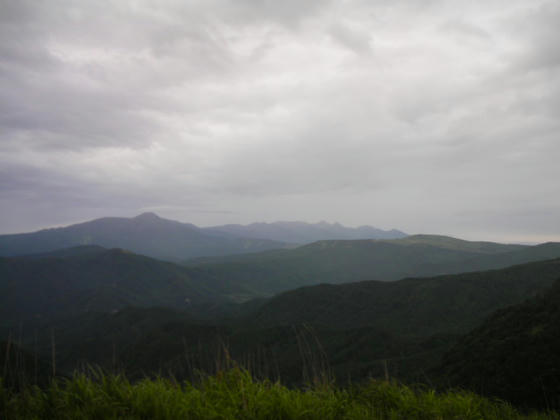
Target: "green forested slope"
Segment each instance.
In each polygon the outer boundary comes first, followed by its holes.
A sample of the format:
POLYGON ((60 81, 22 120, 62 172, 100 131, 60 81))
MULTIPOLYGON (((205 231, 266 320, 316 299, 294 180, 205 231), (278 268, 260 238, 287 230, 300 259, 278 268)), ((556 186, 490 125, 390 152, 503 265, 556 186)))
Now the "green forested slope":
POLYGON ((339 284, 367 280, 391 281, 409 277, 423 277, 507 267, 511 265, 560 257, 560 244, 554 243, 533 247, 482 242, 470 242, 447 237, 428 235, 418 235, 402 239, 387 240, 321 241, 294 249, 269 251, 250 255, 200 259, 187 264, 204 278, 212 287, 242 298, 249 296, 266 296, 303 286, 325 283, 339 284))
POLYGON ((17 324, 22 320, 49 318, 61 316, 71 316, 84 312, 109 312, 129 305, 144 306, 166 306, 178 308, 185 308, 200 303, 219 300, 220 296, 204 284, 191 276, 184 267, 142 256, 118 249, 106 250, 95 247, 85 249, 63 251, 62 256, 50 256, 39 258, 0 258, 0 314, 3 324, 10 322, 17 324))
POLYGON ((270 299, 248 317, 247 322, 260 327, 276 325, 290 325, 304 322, 339 328, 363 326, 372 326, 400 334, 424 336, 441 332, 465 333, 496 309, 519 302, 549 287, 556 278, 560 277, 560 259, 519 265, 499 270, 424 278, 406 279, 394 282, 369 281, 342 285, 321 285, 302 288, 281 294, 270 299))
POLYGON ((446 384, 464 387, 489 395, 506 399, 519 404, 536 407, 560 408, 560 279, 551 289, 525 302, 500 310, 493 314, 480 326, 461 339, 457 344, 444 358, 438 371, 446 384))
POLYGON ((349 381, 362 381, 370 377, 384 378, 386 373, 393 378, 414 381, 425 378, 427 369, 436 365, 440 357, 456 340, 457 336, 445 335, 415 339, 405 338, 372 327, 344 329, 316 328, 304 325, 258 329, 237 328, 198 322, 184 313, 162 308, 126 308, 114 314, 85 314, 45 325, 25 325, 24 346, 35 348, 41 358, 51 361, 53 341, 56 349, 55 359, 58 372, 66 374, 87 364, 101 367, 112 372, 125 372, 130 378, 140 378, 146 375, 160 374, 178 379, 195 379, 197 371, 211 373, 234 362, 249 369, 260 378, 279 379, 288 384, 301 384, 316 375, 330 374, 342 383, 349 381))

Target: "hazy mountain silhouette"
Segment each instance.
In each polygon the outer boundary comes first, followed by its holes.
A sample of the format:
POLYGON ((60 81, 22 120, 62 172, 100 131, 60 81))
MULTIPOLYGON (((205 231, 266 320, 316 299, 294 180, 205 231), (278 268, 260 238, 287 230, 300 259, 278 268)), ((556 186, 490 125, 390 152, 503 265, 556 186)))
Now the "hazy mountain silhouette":
POLYGON ((309 223, 294 221, 282 221, 271 223, 254 223, 247 225, 232 224, 212 227, 206 229, 217 232, 223 232, 249 238, 264 238, 277 241, 289 243, 305 244, 321 240, 342 240, 365 239, 395 239, 407 236, 407 234, 396 229, 388 230, 383 230, 369 226, 362 226, 355 228, 345 227, 338 223, 332 223, 322 222, 313 224, 309 223))
POLYGON ((277 248, 282 248, 285 244, 264 239, 252 239, 242 238, 231 234, 206 231, 194 225, 160 218, 155 213, 145 213, 133 218, 108 217, 60 228, 47 229, 32 233, 0 235, 0 256, 12 256, 50 252, 58 249, 82 245, 97 245, 108 248, 121 248, 152 257, 169 260, 181 260, 195 257, 253 252, 277 248))

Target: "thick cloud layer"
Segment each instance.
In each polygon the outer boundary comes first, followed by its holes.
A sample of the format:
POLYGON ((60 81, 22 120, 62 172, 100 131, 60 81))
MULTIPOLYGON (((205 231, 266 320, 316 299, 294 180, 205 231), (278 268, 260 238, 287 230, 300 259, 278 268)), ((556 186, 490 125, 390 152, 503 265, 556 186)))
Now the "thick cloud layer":
POLYGON ((0 233, 17 232, 108 215, 131 216, 148 209, 161 215, 202 225, 277 220, 338 221, 348 225, 371 224, 379 227, 508 241, 560 240, 560 42, 560 2, 554 1, 443 2, 337 1, 208 0, 200 1, 50 1, 0 0, 0 233))

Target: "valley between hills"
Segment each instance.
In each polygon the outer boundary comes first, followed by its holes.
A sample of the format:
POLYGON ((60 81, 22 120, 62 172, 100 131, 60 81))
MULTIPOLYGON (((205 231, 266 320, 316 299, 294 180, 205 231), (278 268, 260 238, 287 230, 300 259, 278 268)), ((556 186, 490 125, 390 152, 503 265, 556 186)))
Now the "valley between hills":
POLYGON ((255 378, 272 380, 296 388, 323 376, 337 384, 364 383, 373 378, 394 380, 406 384, 423 384, 441 390, 461 388, 510 402, 521 409, 560 409, 560 339, 559 322, 560 243, 546 243, 532 246, 467 241, 439 235, 411 235, 395 230, 386 231, 370 227, 346 228, 338 224, 289 222, 203 228, 161 218, 151 213, 132 218, 106 218, 71 226, 22 234, 0 235, 0 343, 4 386, 17 388, 29 383, 44 385, 53 374, 66 378, 93 365, 109 373, 122 373, 132 380, 158 376, 193 381, 201 371, 211 375, 233 366, 247 368, 255 378))

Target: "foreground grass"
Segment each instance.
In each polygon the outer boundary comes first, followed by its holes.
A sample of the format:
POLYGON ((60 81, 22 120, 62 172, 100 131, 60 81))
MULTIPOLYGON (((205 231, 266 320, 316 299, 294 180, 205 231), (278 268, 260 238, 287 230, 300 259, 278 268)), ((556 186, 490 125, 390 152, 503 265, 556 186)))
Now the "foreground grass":
POLYGON ((29 387, 17 393, 10 391, 0 383, 0 419, 228 419, 448 419, 560 419, 557 413, 525 415, 521 414, 508 404, 500 401, 492 401, 468 392, 451 392, 439 394, 429 390, 414 390, 404 386, 375 381, 365 385, 344 390, 328 386, 316 386, 306 390, 291 390, 277 383, 255 381, 247 371, 235 369, 215 376, 206 378, 198 385, 176 383, 162 379, 151 380, 147 379, 133 384, 123 377, 98 375, 93 379, 83 375, 76 375, 71 379, 54 382, 47 388, 29 387))

